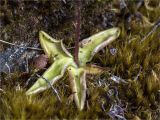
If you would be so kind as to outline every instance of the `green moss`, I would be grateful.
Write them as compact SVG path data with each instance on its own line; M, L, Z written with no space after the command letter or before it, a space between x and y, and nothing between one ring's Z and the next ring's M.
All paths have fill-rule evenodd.
M160 13L158 6L159 0L152 1L149 5L155 8L154 11L150 11L143 5L137 10L135 6L138 5L133 1L131 2L127 1L128 10L122 11L119 6L119 2L115 1L108 1L104 2L102 1L95 0L91 1L86 1L83 3L82 16L82 21L81 38L85 38L99 31L112 26L119 26L121 29L121 35L118 40L94 57L93 63L96 63L104 67L109 67L110 75L107 71L100 76L89 76L87 82L88 92L86 106L85 110L81 112L77 111L75 104L71 100L71 91L68 86L69 84L67 79L65 76L62 81L57 83L55 87L58 91L62 99L62 103L59 103L51 90L45 92L31 97L25 95L26 88L25 83L27 78L21 76L22 73L14 73L10 76L4 74L1 80L1 88L4 92L0 91L0 119L59 119L63 118L72 119L99 119L101 118L110 119L107 113L116 98L113 94L110 99L107 98L107 94L110 89L116 87L118 90L118 97L121 101L125 109L126 108L125 117L129 119L138 119L138 118L151 120L152 119L158 119L159 111L159 98L160 92L158 91L160 88L160 38L159 36L160 28L158 28L142 42L141 41L150 31L154 27L150 24L155 22L159 19ZM56 38L63 39L68 47L74 46L74 28L73 24L74 16L74 6L73 1L67 1L67 3L50 1L40 1L36 2L25 2L15 3L19 5L14 5L8 2L7 7L2 4L4 10L0 9L0 19L4 18L3 13L10 21L6 24L2 25L0 35L0 39L13 42L16 41L23 41L31 43L38 40L37 34L39 30L44 30ZM115 83L108 78L113 74L119 76L127 81L127 85L123 83L119 84ZM135 15L138 11L143 15L144 15L150 23L145 22ZM114 56L110 52L110 48L117 48L117 52ZM106 83L99 87L96 82L103 79ZM119 11L114 13L112 7ZM104 105L106 111L102 110L102 105ZM18 90L18 86L20 86L20 90ZM18 13L13 13L14 10ZM5 48L9 46L2 46ZM128 21L129 17L131 21Z

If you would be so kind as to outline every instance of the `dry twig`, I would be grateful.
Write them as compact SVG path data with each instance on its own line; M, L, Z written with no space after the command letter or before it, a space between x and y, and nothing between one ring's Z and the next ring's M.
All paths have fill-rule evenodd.
M0 40L0 42L6 44L18 47L23 48L25 48L33 50L42 51L42 49L33 47L26 47L12 43L2 40Z

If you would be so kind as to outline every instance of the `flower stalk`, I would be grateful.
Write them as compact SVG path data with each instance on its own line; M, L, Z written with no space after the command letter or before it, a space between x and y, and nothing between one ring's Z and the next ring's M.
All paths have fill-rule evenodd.
M80 34L81 24L81 0L77 0L79 1L75 1L75 10L76 8L75 13L75 28L76 26L75 33L75 45L74 56L74 60L78 67L79 65L79 59L78 61L79 57L78 59L79 47Z

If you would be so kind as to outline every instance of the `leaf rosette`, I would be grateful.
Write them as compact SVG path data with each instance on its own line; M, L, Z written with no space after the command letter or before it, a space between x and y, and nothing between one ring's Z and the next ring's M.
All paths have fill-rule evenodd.
M69 73L70 83L72 90L74 94L74 100L79 110L82 110L84 107L86 96L86 75L89 74L97 74L102 72L103 68L98 66L92 65L88 65L87 63L91 61L95 54L112 42L118 37L120 33L120 29L115 27L107 30L105 30L83 40L79 43L79 66L77 66L72 55L69 52L64 46L62 40L57 40L51 37L46 33L42 31L39 32L39 37L41 45L45 53L49 58L49 59L52 64L44 73L41 78L38 79L31 87L26 93L28 95L34 94L45 90L51 87L48 84L43 78L47 79L51 84L52 85L56 83L56 81L62 78L66 71Z

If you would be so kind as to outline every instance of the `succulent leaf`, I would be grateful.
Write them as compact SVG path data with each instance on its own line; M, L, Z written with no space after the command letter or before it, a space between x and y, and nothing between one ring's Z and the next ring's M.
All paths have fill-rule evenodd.
M116 39L119 35L120 33L120 29L115 27L116 28L110 28L112 29L105 30L94 35L90 37L83 40L82 41L80 44L79 53L79 62L81 66L85 66L87 62L90 62L93 56L100 50Z
M86 73L84 69L85 68L78 68L70 66L67 70L68 70L70 79L70 83L72 88L72 91L74 96L74 100L79 110L82 110L84 107L86 96Z
M57 40L51 37L46 33L42 31L39 32L39 37L41 45L44 50L45 54L49 56L48 57L52 60L50 61L54 61L55 59L55 57L60 59L64 57L72 57L72 56L67 50L67 48L66 50L63 44L63 41L61 40Z
M72 59L70 58L71 59L67 58L63 58L65 59L58 60L53 63L42 76L43 76L43 78L40 78L37 80L27 92L26 94L28 95L31 94L37 93L46 89L50 87L47 82L43 79L44 78L48 80L52 85L63 76L66 69L69 65L73 63Z
M102 73L106 70L105 68L95 65L91 65L93 64L90 65L86 65L84 68L86 72L86 74L90 74L94 75Z

